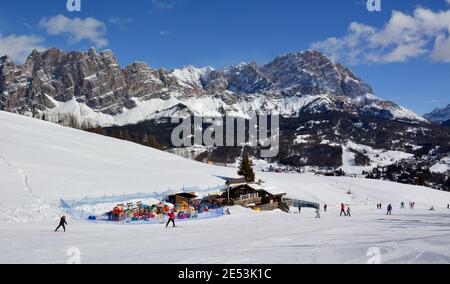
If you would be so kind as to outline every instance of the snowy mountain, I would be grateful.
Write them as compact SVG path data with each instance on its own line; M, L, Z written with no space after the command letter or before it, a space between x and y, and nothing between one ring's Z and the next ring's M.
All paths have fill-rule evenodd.
M127 133L137 141L142 141L151 134L164 149L174 152L170 134L175 126L167 118L192 116L209 117L221 117L226 114L247 119L251 113L281 115L280 153L273 162L296 167L327 167L348 169L354 164L361 169L370 164L373 168L381 163L366 151L353 149L349 152L347 145L353 143L384 153L402 153L401 157L412 156L434 156L434 160L439 160L450 152L447 142L450 137L449 129L436 126L414 113L392 102L383 100L375 96L372 87L343 65L333 63L329 58L315 51L284 54L265 65L259 66L254 62L240 64L219 70L210 67L200 68L190 66L170 71L152 68L145 63L136 62L122 69L110 49L98 53L94 48L84 52L67 52L54 48L42 52L34 51L23 65L17 65L6 56L0 58L0 109L43 118L48 121L73 126L73 119L80 127L89 128L101 126L108 135L125 139L122 134ZM240 149L220 148L213 149L212 158L215 163L234 163L241 153ZM199 160L206 160L204 151L193 157ZM256 158L259 151L253 151ZM355 157L351 162L347 157ZM397 159L389 159L392 164Z
M430 121L439 123L443 123L449 121L450 119L450 104L445 107L441 109L436 109L430 113L425 115L424 117Z
M58 114L73 114L82 122L103 126L135 124L155 117L186 116L186 111L177 111L181 105L190 113L200 116L220 116L227 114L246 117L249 112L264 113L279 113L287 117L296 117L303 113L321 113L329 111L339 111L390 119L399 119L413 121L425 121L422 117L392 102L374 97L372 88L348 69L333 62L321 53L313 51L285 54L263 66L259 66L254 62L241 64L216 71L209 67L200 69L191 66L171 71L150 68L146 63L134 63L122 69L111 51L107 50L97 53L94 48L86 52L65 52L55 48L42 52L34 51L23 65L18 66L7 57L0 58L0 109L25 114L35 111L50 114L51 118Z

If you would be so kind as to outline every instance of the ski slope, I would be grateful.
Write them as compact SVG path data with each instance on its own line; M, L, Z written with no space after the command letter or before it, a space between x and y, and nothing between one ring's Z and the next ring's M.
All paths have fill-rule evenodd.
M163 225L146 225L128 226L93 224L68 220L68 231L57 233L51 232L58 223L4 224L0 225L0 263L69 263L72 257L66 254L74 249L79 250L81 263L140 264L144 263L155 264L246 264L349 263L364 264L373 260L373 255L367 254L374 250L379 252L379 263L450 263L450 220L448 211L431 213L418 209L414 212L396 210L391 218L373 209L353 207L353 217L339 217L337 208L332 208L319 219L315 219L315 212L304 210L302 214L287 214L279 212L256 213L242 208L231 208L232 215L221 218L181 223L178 228L165 229Z
M72 246L80 247L85 263L133 263L138 262L161 263L333 263L337 262L362 263L366 261L366 250L372 246L379 247L386 261L391 263L450 262L450 211L445 208L450 201L450 194L426 188L375 180L293 174L257 173L257 177L265 182L264 186L274 192L285 192L289 197L329 204L330 210L319 220L315 220L313 212L307 211L303 214L284 214L280 212L256 213L239 208L232 208L233 215L217 219L183 223L179 229L163 230L161 226L132 226L98 225L70 220L68 234L50 233L59 215L57 205L60 198L67 199L142 192L162 192L196 186L203 188L213 187L224 183L223 177L236 177L236 169L211 166L131 143L59 126L54 124L9 113L0 112L0 220L0 263L59 263L67 261L66 250ZM396 217L388 218L373 205L379 202L394 204ZM341 202L351 205L355 216L351 218L338 218L338 207ZM416 201L417 211L400 211L397 206L402 202ZM133 234L133 243L126 237ZM437 211L427 211L433 205ZM167 241L174 245L167 249Z

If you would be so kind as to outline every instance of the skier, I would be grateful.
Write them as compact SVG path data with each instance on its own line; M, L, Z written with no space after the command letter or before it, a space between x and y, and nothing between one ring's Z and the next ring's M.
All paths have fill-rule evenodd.
M389 204L387 208L387 214L385 215L392 215L392 208L393 210L392 204Z
M62 215L60 221L60 222L58 226L55 230L56 233L59 229L61 226L64 230L64 232L66 232L66 228L65 225L67 225L66 218L66 216L64 215Z
M166 225L166 229L169 225L171 221L173 223L173 227L176 227L175 222L175 214L174 210L171 210L169 214L169 219Z
M227 215L231 215L230 209L228 207L225 212Z
M326 203L324 206L324 212L327 212L327 209L328 207Z
M351 217L351 211L350 207L347 207L347 212L346 213L348 217Z
M299 215L301 212L302 207L300 205L298 208L299 213L298 211Z
M402 200L401 204L401 208L399 209L405 209L405 204Z
M341 209L340 216L342 216L344 214L346 216L345 208L345 204L343 203L341 203Z
M447 207L448 211L450 208L450 204L448 204Z
M320 210L318 207L316 210L316 218L321 218L320 211Z

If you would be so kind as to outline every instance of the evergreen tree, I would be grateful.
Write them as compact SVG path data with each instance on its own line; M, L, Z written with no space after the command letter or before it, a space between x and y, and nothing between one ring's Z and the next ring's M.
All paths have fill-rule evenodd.
M245 153L241 162L240 169L239 167L238 175L243 176L247 182L254 182L255 180L255 174L253 168L253 164L249 157L247 153Z
M157 149L162 150L163 148L163 147L159 141L158 141L156 137L150 134L151 135L146 134L147 136L147 142L146 142L148 146Z

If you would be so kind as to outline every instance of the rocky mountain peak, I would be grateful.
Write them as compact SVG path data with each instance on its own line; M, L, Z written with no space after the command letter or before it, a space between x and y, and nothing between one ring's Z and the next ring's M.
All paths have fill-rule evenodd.
M193 97L203 99L207 98L215 100L213 106L209 100L202 100L194 105L203 111L208 109L210 113L222 113L228 109L245 113L253 108L257 111L281 111L287 115L297 115L301 110L311 112L321 112L331 108L357 112L362 112L390 118L403 117L415 120L421 118L391 102L382 101L374 96L372 88L349 69L337 64L321 53L313 50L285 54L262 66L258 66L256 62L245 63L215 71L211 67L201 68L189 66L171 71L163 69L153 69L145 63L136 62L122 69L111 50L97 51L93 48L85 52L78 51L68 52L55 48L44 51L33 51L23 65L17 66L5 56L0 59L0 108L22 113L29 112L31 99L38 102L37 106L38 110L45 111L56 107L61 103L72 101L83 104L94 112L104 115L116 116L135 109L139 104L153 99L162 100L161 106L165 106L168 101L178 100L177 105ZM286 104L288 100L296 100L298 104ZM200 105L206 101L210 105ZM142 116L141 109L137 118ZM257 104L251 101L257 98ZM147 112L155 111L151 107Z

